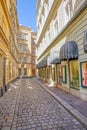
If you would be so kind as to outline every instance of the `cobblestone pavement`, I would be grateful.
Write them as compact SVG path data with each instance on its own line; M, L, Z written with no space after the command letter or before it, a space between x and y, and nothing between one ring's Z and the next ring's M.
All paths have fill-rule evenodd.
M37 79L40 83L44 85L44 87L48 88L49 90L53 92L57 95L62 99L72 106L76 109L86 117L87 117L87 102L82 100L79 98L71 94L59 89L60 88L58 88L54 86L48 86L50 85L41 80Z
M26 78L24 79L20 79L14 82L11 86L7 93L0 99L0 130L86 130L73 116L69 113L50 95L33 80L33 78L31 79Z

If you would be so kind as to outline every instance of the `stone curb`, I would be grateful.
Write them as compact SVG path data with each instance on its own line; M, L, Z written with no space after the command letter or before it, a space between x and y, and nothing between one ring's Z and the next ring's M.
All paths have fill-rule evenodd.
M44 85L40 83L37 79L34 80L41 86L54 98L61 104L64 108L76 118L83 126L87 128L87 118L76 109L70 105L58 96L54 93L45 87L44 86Z

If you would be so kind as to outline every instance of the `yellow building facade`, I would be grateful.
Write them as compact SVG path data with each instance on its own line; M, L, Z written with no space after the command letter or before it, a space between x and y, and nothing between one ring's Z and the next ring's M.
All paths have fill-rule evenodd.
M27 27L21 26L18 24L17 9L17 1L15 0L0 0L0 96L2 96L8 88L10 83L20 76L25 76L23 77L30 76L36 76L36 46L35 41L36 37L36 33L32 31L33 30Z
M31 31L33 30L32 29L21 25L19 25L17 37L17 42L18 40L17 44L18 50L18 64L19 68L18 70L19 76L25 77L36 76L36 43L35 45L36 33Z
M62 0L56 1L58 0L53 0L41 1L37 0L37 57L37 61L38 77L47 82L58 87L63 90L71 93L85 100L87 100L87 23L87 1L85 0L81 1L77 0L68 0L64 1Z
M17 20L16 1L12 0L11 1L9 0L1 0L0 3L0 96L2 96L5 92L6 90L7 92L8 84L18 76L18 72L16 71L18 71L17 60L17 43L16 38L17 24L18 26Z

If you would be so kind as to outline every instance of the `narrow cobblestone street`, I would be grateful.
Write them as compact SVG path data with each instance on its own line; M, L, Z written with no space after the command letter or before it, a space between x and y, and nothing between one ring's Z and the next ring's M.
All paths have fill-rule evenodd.
M15 82L11 84L9 89L7 93L1 98L0 99L0 130L86 130L71 114L66 111L66 109L61 106L51 95L38 85L34 79L33 78L29 79L27 78L23 78L25 79L19 79L15 81Z

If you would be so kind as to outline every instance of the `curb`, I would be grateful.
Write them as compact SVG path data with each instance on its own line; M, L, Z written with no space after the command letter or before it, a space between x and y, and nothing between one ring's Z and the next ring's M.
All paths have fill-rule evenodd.
M54 93L45 87L43 86L45 85L42 85L36 78L35 80L37 83L38 84L43 87L43 89L44 89L54 98L61 104L64 108L78 120L87 130L87 118L76 109L70 105L58 96Z

